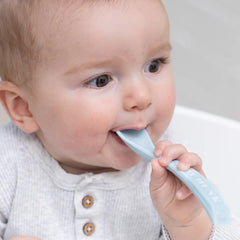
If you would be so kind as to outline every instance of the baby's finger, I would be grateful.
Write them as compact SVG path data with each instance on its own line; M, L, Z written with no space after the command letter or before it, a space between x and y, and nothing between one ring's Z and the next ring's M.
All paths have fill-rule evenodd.
M183 200L190 196L192 193L187 187L188 186L184 185L177 191L176 196L178 200Z
M166 147L170 146L171 144L172 146L172 142L171 142L167 140L161 140L163 141L159 141L156 145L155 147L155 151L154 153L156 157L160 157L160 156Z
M183 145L179 144L173 144L168 146L164 149L164 150L159 159L160 164L163 166L167 166L172 160L179 159L181 155L182 155L187 152L186 148Z
M166 169L162 167L159 163L157 159L153 159L151 163L152 165L151 181L150 186L151 191L155 191L161 188L166 181L167 177L167 173Z
M178 158L179 162L178 165L178 169L184 171L188 170L191 167L195 169L195 170L201 172L202 168L202 161L200 157L197 154L193 153L187 152L183 154Z

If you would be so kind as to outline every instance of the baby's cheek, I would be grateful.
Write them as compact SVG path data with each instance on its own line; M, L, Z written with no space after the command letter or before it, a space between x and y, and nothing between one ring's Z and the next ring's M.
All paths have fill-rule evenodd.
M68 133L66 136L62 147L67 148L71 151L84 156L95 153L99 152L103 147L106 142L108 135L108 134L111 129L111 124L103 118L95 119L90 119L86 121L86 124L79 125L79 127Z
M96 154L101 148L102 144L104 141L97 136L95 137L87 135L86 136L83 132L80 136L72 136L71 139L66 139L59 145L61 146L60 148L64 151L66 155L71 156L74 158L80 158L89 156L93 154Z
M108 111L100 111L98 112L93 116L89 119L86 119L86 125L88 129L89 132L93 134L105 134L111 130L114 126L115 118L116 120L116 115L114 110L110 110Z

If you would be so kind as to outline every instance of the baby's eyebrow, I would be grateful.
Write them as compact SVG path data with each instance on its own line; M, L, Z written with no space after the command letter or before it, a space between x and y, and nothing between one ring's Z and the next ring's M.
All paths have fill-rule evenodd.
M97 68L98 67L102 67L107 65L111 63L113 61L109 60L105 60L100 62L98 61L94 62L94 61L92 62L84 63L80 65L76 66L73 67L68 70L63 74L65 75L70 75L81 71L92 67L93 66Z
M168 42L169 43L162 44L155 47L151 49L150 50L150 54L153 54L157 52L168 52L172 50L172 47L170 43Z

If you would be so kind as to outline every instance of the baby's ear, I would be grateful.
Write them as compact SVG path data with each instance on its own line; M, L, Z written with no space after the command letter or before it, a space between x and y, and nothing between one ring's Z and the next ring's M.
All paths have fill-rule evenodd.
M19 87L12 83L7 81L0 81L0 100L12 121L21 129L25 132L30 133L36 132L39 128L38 124L36 122L33 117L33 116L29 110L29 106L27 100L24 99L22 95L21 90Z

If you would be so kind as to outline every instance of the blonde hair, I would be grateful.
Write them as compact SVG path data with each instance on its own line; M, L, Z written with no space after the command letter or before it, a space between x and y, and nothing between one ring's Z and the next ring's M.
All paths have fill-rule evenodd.
M8 81L15 82L19 84L28 79L37 61L38 52L35 46L35 40L36 36L34 32L33 26L30 20L31 18L33 6L35 1L23 0L25 1L11 0L1 0L0 3L0 75L3 80Z

